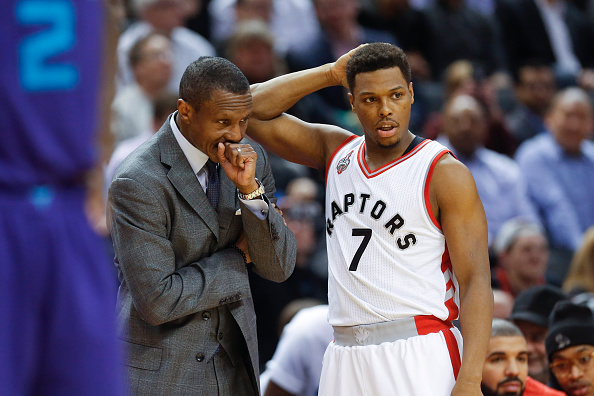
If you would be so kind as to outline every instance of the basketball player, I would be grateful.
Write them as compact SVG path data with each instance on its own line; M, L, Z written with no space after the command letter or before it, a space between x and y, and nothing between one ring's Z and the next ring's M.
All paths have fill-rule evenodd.
M0 35L3 41L0 80L0 141L0 294L0 395L123 395L125 391L123 362L116 334L116 275L102 240L91 227L85 211L88 196L87 177L98 163L95 145L99 131L108 131L107 117L100 117L109 111L109 86L113 89L117 25L115 19L118 1L58 0L10 0L5 2L0 17ZM95 179L95 200L103 203L100 177ZM108 66L111 57L111 74L101 66Z
M326 174L326 223L329 264L329 322L333 326L335 339L325 352L319 395L433 395L480 395L481 372L490 335L493 298L490 286L485 215L471 173L440 144L416 136L407 129L414 97L409 64L401 49L390 44L375 43L362 46L332 64L283 76L253 87L253 115L248 128L248 134L285 159L324 170ZM364 129L363 138L331 125L310 124L282 113L307 94L331 85L348 84L348 98ZM462 354L462 334L450 323L459 316L465 344Z

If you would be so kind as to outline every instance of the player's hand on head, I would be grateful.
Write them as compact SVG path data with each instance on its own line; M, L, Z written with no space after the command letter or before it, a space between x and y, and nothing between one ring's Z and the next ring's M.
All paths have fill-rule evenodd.
M356 51L361 48L368 44L362 44L343 55L337 60L332 64L330 71L331 75L334 80L336 85L342 85L348 89L348 85L346 77L346 67L347 63Z
M233 182L241 193L248 194L254 191L258 188L258 184L255 180L255 174L257 158L257 154L250 144L232 143L219 143L217 155L219 161L228 178Z

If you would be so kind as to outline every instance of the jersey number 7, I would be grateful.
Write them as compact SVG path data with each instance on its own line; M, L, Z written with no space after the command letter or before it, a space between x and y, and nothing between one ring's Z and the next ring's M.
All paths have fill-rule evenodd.
M364 251L368 245L372 235L372 229L366 228L353 228L352 231L352 236L362 236L364 237L351 262L349 269L349 271L356 271L360 260Z

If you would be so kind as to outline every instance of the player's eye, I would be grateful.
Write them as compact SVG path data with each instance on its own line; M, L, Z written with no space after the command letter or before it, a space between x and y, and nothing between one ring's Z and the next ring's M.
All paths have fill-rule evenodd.
M364 99L364 102L367 103L372 103L376 100L375 99L374 97L368 97Z
M403 94L400 92L395 92L393 95L394 98L397 99L401 98Z

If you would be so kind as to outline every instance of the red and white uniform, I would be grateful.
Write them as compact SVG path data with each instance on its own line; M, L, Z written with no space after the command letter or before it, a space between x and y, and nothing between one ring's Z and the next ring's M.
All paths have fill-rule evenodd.
M449 322L457 318L459 310L458 284L452 269L443 232L432 211L429 199L429 184L436 162L450 150L435 141L424 140L403 156L373 171L365 163L365 139L354 135L345 141L336 151L328 164L326 178L326 222L329 271L329 322L335 329L336 342L331 344L326 354L319 394L408 394L449 395L459 368L461 335ZM355 344L348 343L337 345L350 327L356 330L353 337ZM434 370L446 371L444 366L449 368L440 380ZM365 342L368 336L381 345L369 345ZM395 342L385 341L391 334L398 334ZM389 370L377 368L388 363ZM381 352L377 348L390 348ZM357 374L361 369L367 372Z

